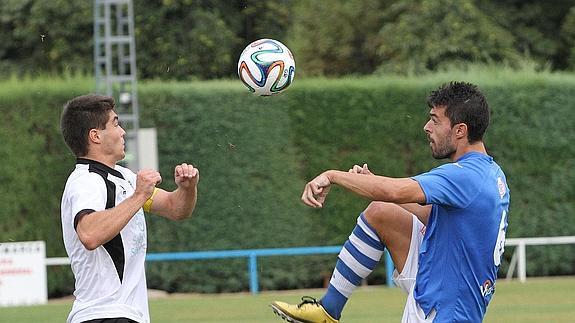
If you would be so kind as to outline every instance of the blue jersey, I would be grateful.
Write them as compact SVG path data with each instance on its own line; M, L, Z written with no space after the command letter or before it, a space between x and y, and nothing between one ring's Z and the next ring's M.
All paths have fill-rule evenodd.
M420 249L418 270L414 292L414 298L427 315L435 308L437 314L434 322L481 322L494 291L497 273L504 247L509 201L509 191L504 173L492 157L478 152L472 152L466 154L455 162L442 165L426 173L413 177L418 182L425 194L427 204L432 204L432 209Z

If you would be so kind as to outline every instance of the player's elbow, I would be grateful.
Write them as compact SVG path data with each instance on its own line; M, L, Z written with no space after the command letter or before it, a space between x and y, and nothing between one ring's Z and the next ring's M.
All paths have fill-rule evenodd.
M79 239L82 244L86 249L90 251L94 250L99 247L102 243L96 236L88 233L82 233L78 232Z
M178 221L182 221L192 217L193 211L194 210L181 210L175 214L173 218L174 220Z
M85 248L90 251L97 249L101 244L100 242L95 240L95 239L82 239L80 240Z

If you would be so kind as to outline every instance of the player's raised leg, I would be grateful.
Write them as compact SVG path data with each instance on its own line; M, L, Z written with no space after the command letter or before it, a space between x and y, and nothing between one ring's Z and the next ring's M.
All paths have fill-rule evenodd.
M271 305L275 313L290 322L319 322L323 323L338 322L345 305L354 290L375 268L381 257L386 245L397 268L401 273L409 251L413 221L413 215L401 207L395 204L379 202L372 202L368 207L359 217L356 225L340 253L327 291L320 301L307 297L302 297L302 303L295 305L277 301Z

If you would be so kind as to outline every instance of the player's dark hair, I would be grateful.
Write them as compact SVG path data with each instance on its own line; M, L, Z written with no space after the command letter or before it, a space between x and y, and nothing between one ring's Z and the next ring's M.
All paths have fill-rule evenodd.
M451 82L442 85L439 89L431 92L427 99L427 103L430 108L437 107L446 107L445 114L449 119L452 126L458 123L466 123L468 130L468 140L470 144L481 140L489 124L490 118L490 111L486 100L484 96L476 86L470 83L462 82Z
M89 94L74 98L67 102L64 106L61 118L61 130L64 140L76 157L81 157L87 155L88 151L88 137L90 129L105 129L108 119L110 110L114 109L115 103L112 97L94 94Z

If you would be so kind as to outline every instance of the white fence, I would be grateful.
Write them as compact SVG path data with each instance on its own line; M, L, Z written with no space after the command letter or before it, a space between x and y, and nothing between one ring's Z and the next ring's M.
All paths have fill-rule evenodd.
M547 237L525 238L510 238L506 240L506 246L517 246L514 251L507 274L506 279L511 281L516 266L518 270L518 277L521 282L525 282L527 277L526 272L526 245L547 245L570 244L575 244L575 236L559 236L557 237Z

